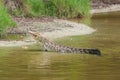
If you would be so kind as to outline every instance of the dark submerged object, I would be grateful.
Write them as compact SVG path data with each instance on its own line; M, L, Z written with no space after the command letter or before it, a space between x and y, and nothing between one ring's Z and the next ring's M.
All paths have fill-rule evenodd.
M83 49L85 53L90 54L101 56L101 53L99 49Z

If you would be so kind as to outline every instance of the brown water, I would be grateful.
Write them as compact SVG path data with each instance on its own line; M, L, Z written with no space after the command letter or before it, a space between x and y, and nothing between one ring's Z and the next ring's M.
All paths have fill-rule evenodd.
M115 17L117 18L111 17L113 18L103 17L101 16L100 18L96 17L98 18L91 19L91 26L98 30L94 33L89 35L79 36L68 37L63 39L63 38L58 40L58 43L75 47L93 47L98 48L102 51L102 55L101 57L93 55L71 54L59 54L51 52L43 52L38 49L38 46L29 46L28 49L26 48L17 47L13 48L3 48L5 47L0 48L0 80L120 80L120 32L120 18ZM116 14L118 13L113 13Z

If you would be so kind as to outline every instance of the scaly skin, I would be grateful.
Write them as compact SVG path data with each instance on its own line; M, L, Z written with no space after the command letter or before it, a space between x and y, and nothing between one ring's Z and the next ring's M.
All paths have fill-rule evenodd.
M33 36L35 40L41 43L42 43L43 47L45 51L54 51L64 53L81 53L85 54L83 53L90 54L101 55L100 51L98 49L86 48L81 49L69 47L56 44L55 42L51 41L45 37L44 38L43 34L31 31L28 32Z

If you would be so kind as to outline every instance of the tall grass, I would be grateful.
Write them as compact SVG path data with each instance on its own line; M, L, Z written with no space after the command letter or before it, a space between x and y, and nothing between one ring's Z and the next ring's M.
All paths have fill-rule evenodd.
M50 16L65 17L74 17L81 16L85 16L89 15L90 5L90 0L27 0L27 2L31 10L32 11L30 11L33 16Z
M55 5L57 9L56 8L57 12L56 10L57 16L63 17L61 16L70 17L75 17L81 15L81 16L85 16L89 14L89 8L90 8L89 4L90 4L89 0L51 0Z
M0 0L0 34L4 33L5 30L12 26L15 26L15 23L12 19L8 13L6 8L4 7L2 2Z
M27 4L30 9L30 15L35 16L39 16L43 15L45 11L44 6L45 5L43 1L44 0L27 0Z

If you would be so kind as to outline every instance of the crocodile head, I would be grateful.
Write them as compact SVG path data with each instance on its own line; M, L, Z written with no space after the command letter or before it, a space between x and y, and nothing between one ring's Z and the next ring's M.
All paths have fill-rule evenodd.
M37 32L29 31L28 31L33 37L35 40L40 40L42 38L42 34Z

